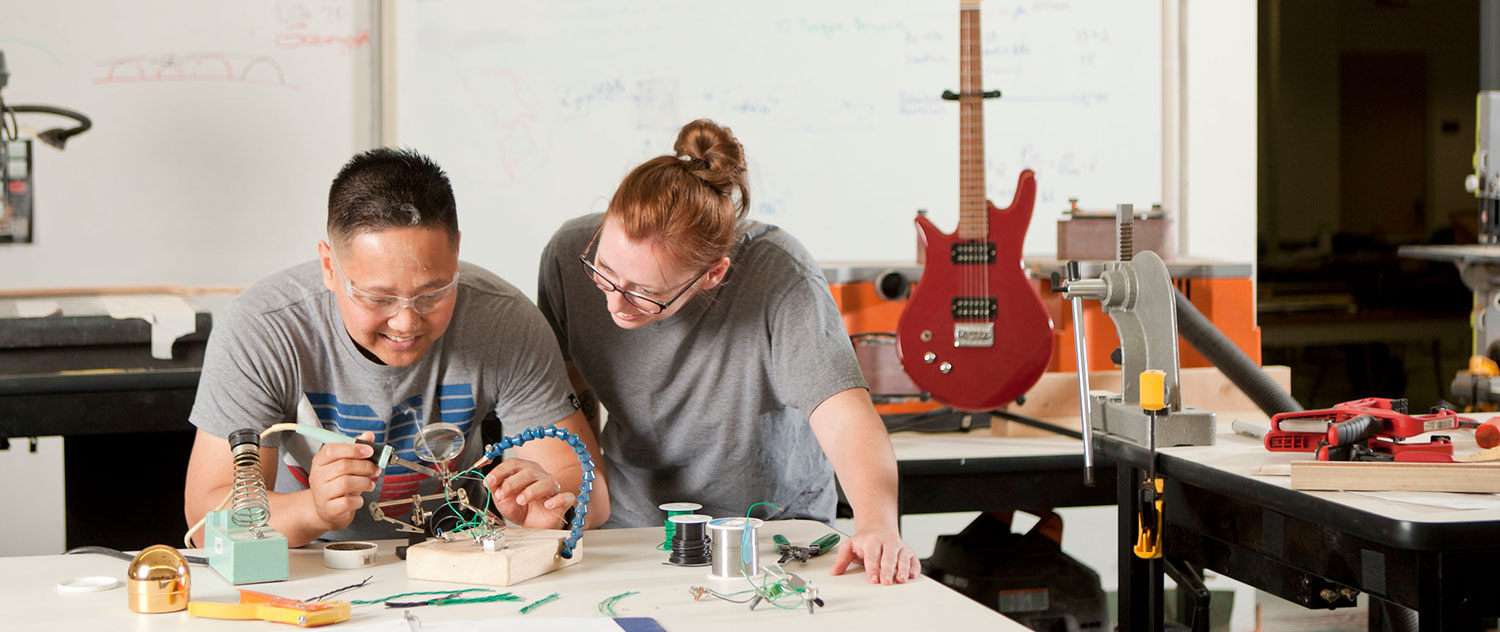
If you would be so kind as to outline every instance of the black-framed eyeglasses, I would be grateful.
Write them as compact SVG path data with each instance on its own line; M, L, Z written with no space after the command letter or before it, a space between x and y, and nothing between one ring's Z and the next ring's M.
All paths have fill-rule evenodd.
M690 288L713 267L706 268L685 285L671 298L664 302L653 299L636 292L623 289L603 274L590 260L590 254L602 230L602 223L579 256L585 275L603 292L619 292L625 300L633 306L649 314L660 314L688 292Z

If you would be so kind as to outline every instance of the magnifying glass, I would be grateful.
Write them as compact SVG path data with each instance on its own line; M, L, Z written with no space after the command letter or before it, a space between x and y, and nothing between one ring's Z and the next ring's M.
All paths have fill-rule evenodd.
M464 434L455 424L444 422L438 422L427 425L417 435L413 448L415 456L425 462L442 465L461 455L465 444Z

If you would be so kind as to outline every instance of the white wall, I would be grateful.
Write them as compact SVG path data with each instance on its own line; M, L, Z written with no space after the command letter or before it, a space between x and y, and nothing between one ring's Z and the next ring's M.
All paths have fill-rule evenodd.
M1184 179L1186 186L1180 251L1190 256L1240 262L1255 262L1257 221L1257 39L1256 35L1257 9L1255 0L1183 0L1185 21L1185 164Z
M38 555L61 554L65 546L63 441L61 437L43 437L38 439L37 452L31 454L28 439L11 439L11 450L0 452L0 506L4 508L4 519L0 521L0 556Z
M93 128L69 140L64 151L34 143L34 244L0 244L0 289L145 284L244 285L292 263L312 258L325 221L328 183L351 154L372 144L375 126L371 52L375 47L369 0L278 0L274 2L202 2L195 0L142 0L128 3L85 0L0 0L0 43L12 78L2 92L7 105L52 105L72 109L92 118ZM18 115L24 136L72 122L56 116Z

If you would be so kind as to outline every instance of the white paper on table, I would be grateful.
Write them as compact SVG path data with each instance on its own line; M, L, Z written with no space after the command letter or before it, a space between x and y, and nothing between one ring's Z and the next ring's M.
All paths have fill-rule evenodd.
M609 618L600 617L584 618L533 618L517 617L445 621L420 622L420 614L416 626L405 620L401 614L391 611L391 620L351 626L347 624L339 626L340 630L351 632L411 632L414 628L423 632L474 632L500 630L511 632L561 632L572 631L595 632L621 632L622 627Z
M151 356L158 359L172 359L171 346L178 338L196 332L196 311L179 296L162 295L158 296L104 296L102 301L110 316L116 319L139 318L151 324Z
M21 299L16 301L16 308L20 318L40 318L58 315L62 312L58 301L47 299Z
M1434 492L1410 491L1384 491L1382 492L1349 492L1370 497L1399 502L1451 509L1500 509L1500 494L1484 493Z

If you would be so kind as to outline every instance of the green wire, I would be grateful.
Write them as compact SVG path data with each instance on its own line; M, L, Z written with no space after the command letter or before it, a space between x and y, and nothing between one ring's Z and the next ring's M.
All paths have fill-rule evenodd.
M484 478L478 475L478 469L472 469L453 475L453 479L466 478L479 481L485 494L485 505L482 513L468 520L458 518L453 532L460 532L484 526L485 522L483 518L490 510L492 496L489 492L488 488L483 485ZM456 516L462 516L462 512L453 505L450 497L444 504ZM466 476L472 474L475 476Z
M522 601L524 598L509 592L482 597L468 598L458 598L434 600L431 605L450 605L480 603L487 603L507 601Z
M553 593L548 596L523 607L520 609L520 613L524 615L533 609L550 602L559 598L559 593Z
M614 603L623 598L636 594L640 591L633 590L609 597L602 601L598 605L598 610L600 614L613 618L618 616L614 609Z
M751 577L748 567L742 556L741 563L741 571L754 592L775 607L786 610L797 609L801 603L788 606L778 603L778 599L783 599L789 596L797 596L800 603L800 593L805 592L805 588L796 588L786 584L784 580L778 580L768 586L769 573L758 587ZM783 510L778 506L769 502L758 502L751 505L744 516L748 519L755 508L762 505L771 507L778 511ZM741 545L743 548L748 542L750 531L748 521L743 531L744 535ZM737 595L747 591L740 591L731 595Z
M494 592L490 589L478 588L471 588L472 589L417 592L409 592L373 600L351 600L350 603L354 605L367 605L380 603L404 597L419 595L448 595L468 592L479 591Z
M769 502L758 502L751 505L747 510L746 514L746 518L751 517L751 512L758 506L762 506L762 505L771 507L778 511L783 510L778 506Z

